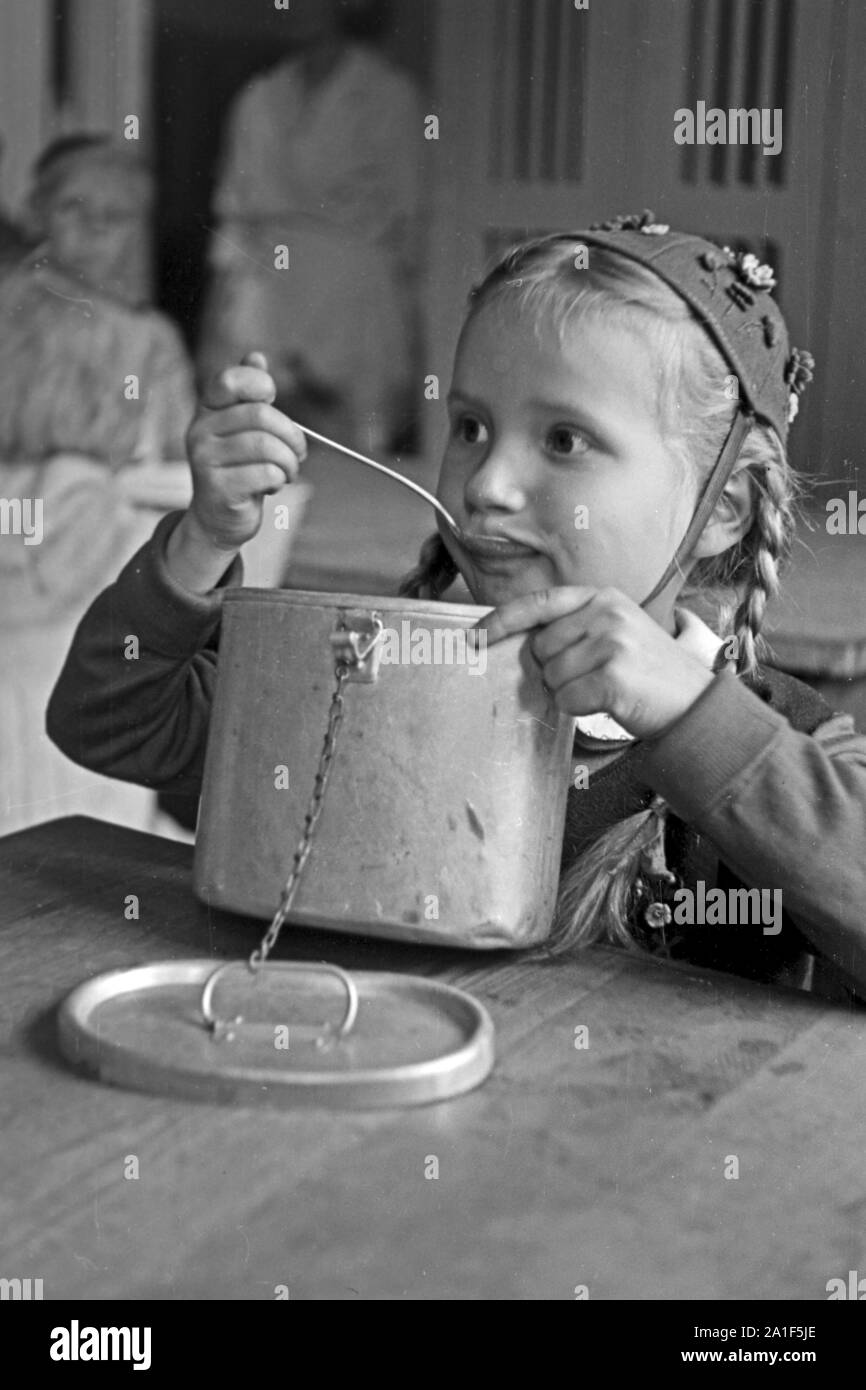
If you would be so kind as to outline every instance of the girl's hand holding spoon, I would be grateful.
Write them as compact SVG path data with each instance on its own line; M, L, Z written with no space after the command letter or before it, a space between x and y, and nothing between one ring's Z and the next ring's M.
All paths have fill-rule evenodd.
M240 365L224 370L211 385L187 435L187 449L193 476L193 502L169 538L166 554L173 577L195 593L208 593L218 582L241 547L258 533L262 518L264 496L278 491L297 477L299 465L307 455L306 435L351 457L415 492L431 505L460 540L462 533L449 513L433 495L412 480L370 458L294 422L273 405L277 390L262 353L250 352Z
M302 430L272 404L277 391L263 355L253 351L238 365L224 369L208 388L187 435L187 451L193 478L193 501L167 541L167 564L174 578L190 591L204 595L215 587L242 546L256 535L262 522L263 499L295 480L308 449Z

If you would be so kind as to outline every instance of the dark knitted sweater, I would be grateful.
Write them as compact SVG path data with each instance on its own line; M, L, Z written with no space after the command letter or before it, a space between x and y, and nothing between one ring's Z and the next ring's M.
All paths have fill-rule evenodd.
M783 911L781 932L766 935L754 922L683 926L671 925L661 932L638 924L636 935L642 947L652 953L761 980L807 987L813 974L814 956L805 937L789 914ZM607 828L647 808L656 793L646 780L641 745L637 744L593 774L588 788L569 792L563 853L563 871ZM710 839L672 813L667 816L665 831L665 855L668 867L675 875L676 885L653 884L653 899L673 906L675 889L681 887L697 892L697 884L726 891L747 886L724 864ZM818 694L801 682L766 665L744 682L771 708L781 714L794 729L810 735L832 717L832 711Z

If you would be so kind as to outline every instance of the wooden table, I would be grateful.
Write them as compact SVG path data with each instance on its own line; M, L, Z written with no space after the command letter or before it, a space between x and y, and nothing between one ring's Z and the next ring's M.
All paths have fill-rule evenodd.
M0 949L2 953L2 1277L43 1278L45 1298L271 1299L281 1283L295 1299L570 1299L586 1284L591 1299L824 1299L827 1279L866 1269L863 1076L866 1071L866 1015L721 976L684 971L609 949L595 949L572 963L528 964L506 953L470 954L286 929L279 953L434 976L466 987L486 1004L497 1024L498 1061L485 1086L462 1098L417 1110L358 1112L240 1110L121 1091L72 1074L57 1053L56 1007L67 991L92 974L157 959L246 956L260 924L209 912L190 895L190 848L80 817L54 821L0 841ZM134 892L140 899L140 921L125 920L124 899ZM589 1027L589 1049L573 1046L578 1025ZM140 1178L124 1178L125 1160L137 1156ZM739 1161L739 1179L725 1179L731 1154ZM435 1154L440 1177L424 1178Z

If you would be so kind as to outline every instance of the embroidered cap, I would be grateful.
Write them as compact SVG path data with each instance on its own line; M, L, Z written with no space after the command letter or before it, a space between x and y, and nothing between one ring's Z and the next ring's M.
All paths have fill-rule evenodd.
M814 362L809 353L790 346L785 320L770 293L777 283L771 267L759 263L757 256L720 247L701 237L677 231L657 221L648 209L639 215L620 216L569 235L576 242L608 248L648 267L685 300L705 326L737 378L739 397L747 410L772 427L784 443L797 410L798 398L813 374Z

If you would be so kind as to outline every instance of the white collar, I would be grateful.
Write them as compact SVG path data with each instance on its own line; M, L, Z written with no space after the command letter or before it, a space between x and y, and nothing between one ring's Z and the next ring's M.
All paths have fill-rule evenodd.
M686 608L677 608L674 615L677 629L675 639L679 645L687 650L710 669L714 670L721 651L729 639L721 638L698 616Z

